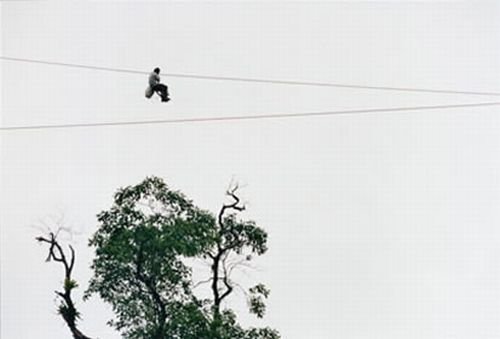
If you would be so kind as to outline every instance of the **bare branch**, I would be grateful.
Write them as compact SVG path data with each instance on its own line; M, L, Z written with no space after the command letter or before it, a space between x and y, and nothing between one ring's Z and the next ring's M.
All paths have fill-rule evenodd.
M222 266L224 275L222 279L224 284L226 288L226 290L220 297L220 301L221 301L229 295L233 291L233 287L230 280L226 265L226 261L228 257L227 253L222 260Z
M241 268L247 268L253 270L257 270L257 268L249 263L246 258L233 262L229 263L227 266L229 275L231 275L234 270L239 269L243 272L245 271Z
M193 285L193 289L194 289L202 285L207 283L212 282L213 278L211 276L210 278L198 282Z
M73 339L92 339L85 335L78 329L76 324L79 314L72 299L71 294L72 289L76 287L76 283L72 280L71 275L75 261L75 252L72 246L70 245L71 258L69 263L63 250L57 239L57 235L61 229L60 227L56 233L50 232L50 238L48 238L41 236L34 238L39 242L48 243L50 246L48 256L46 261L50 261L52 259L57 262L59 262L64 266L65 272L65 278L63 288L63 292L55 291L56 295L62 299L61 303L59 307L59 312L63 318L73 335Z
M224 216L227 210L232 209L240 212L245 210L245 205L239 206L240 200L240 198L236 195L236 191L237 191L239 187L238 184L235 184L226 191L226 195L227 195L233 198L233 203L229 204L223 204L218 216L218 222L220 229L221 227L222 229L223 225Z
M69 271L72 272L74 266L75 260L75 256L76 258L75 252L72 246L70 244L69 246L71 253L71 261L69 267Z
M231 284L229 277L225 275L223 278L224 285L226 286L226 291L221 295L219 300L221 301L231 294L233 290L233 286Z
M249 295L246 289L240 284L233 282L231 283L233 283L235 288L236 288L241 292L242 292L245 297L248 298L249 296Z

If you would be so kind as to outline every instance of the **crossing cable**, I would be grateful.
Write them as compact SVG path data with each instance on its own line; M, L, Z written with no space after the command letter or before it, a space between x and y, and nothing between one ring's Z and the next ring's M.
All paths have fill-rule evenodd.
M403 87L377 86L346 84L323 82L317 82L273 79L262 79L254 78L232 77L207 75L176 73L163 73L164 76L175 78L184 78L204 80L226 81L254 83L261 83L283 85L326 87L357 89L394 91L407 92L412 92L444 94L479 95L484 96L500 96L500 92L465 91L455 90L430 89ZM67 63L39 60L11 57L4 56L0 56L0 60L31 63L43 64L55 66L78 68L93 70L135 74L149 74L148 72L126 69L96 66L79 64Z
M432 110L443 109L477 107L500 106L500 102L485 102L481 103L455 104L445 105L423 106L402 107L376 108L345 110L330 111L322 112L283 113L256 115L220 116L201 118L183 118L175 119L153 120L132 121L112 122L83 123L65 124L43 125L13 126L0 127L0 131L38 130L55 129L81 128L119 126L144 125L167 124L189 123L212 122L247 120L272 119L298 118L301 117L312 117L356 114L379 113Z

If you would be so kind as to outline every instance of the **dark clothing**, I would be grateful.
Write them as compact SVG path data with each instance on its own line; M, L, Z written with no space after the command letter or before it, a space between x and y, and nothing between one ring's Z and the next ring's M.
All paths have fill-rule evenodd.
M164 101L168 101L169 97L168 91L168 87L166 85L159 83L157 84L155 84L152 88L153 91L158 93L161 97L163 102Z

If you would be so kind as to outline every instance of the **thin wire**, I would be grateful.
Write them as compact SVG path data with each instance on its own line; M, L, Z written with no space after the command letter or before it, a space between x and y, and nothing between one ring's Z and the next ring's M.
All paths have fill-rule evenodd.
M318 112L286 113L280 114L246 115L222 117L192 118L171 119L159 120L127 121L119 122L84 123L66 124L44 125L14 126L0 127L0 131L38 130L53 129L81 128L115 126L145 125L164 124L208 122L269 119L282 119L287 118L310 117L341 115L375 113L383 113L409 111L416 111L457 108L496 106L500 106L500 102L486 102L482 103L455 104L447 105L421 106L404 107L382 108L375 108Z
M286 85L310 86L323 87L348 88L353 89L377 90L411 92L417 92L441 94L454 94L471 95L494 96L500 96L500 92L465 91L451 90L415 88L403 87L375 86L359 85L319 82L300 81L288 80L266 79L218 76L194 74L172 73L162 73L168 77L181 78L186 78L204 80L229 81L238 82L263 83L271 84ZM94 70L116 72L134 74L148 74L148 72L126 69L105 67L77 64L28 59L0 56L1 60L42 64L67 67L80 68Z

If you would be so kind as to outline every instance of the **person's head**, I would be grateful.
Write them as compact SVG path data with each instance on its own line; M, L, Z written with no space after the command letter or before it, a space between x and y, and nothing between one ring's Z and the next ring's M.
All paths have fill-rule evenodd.
M159 69L158 67L154 69L154 72L157 74L161 73L160 72L160 67Z

